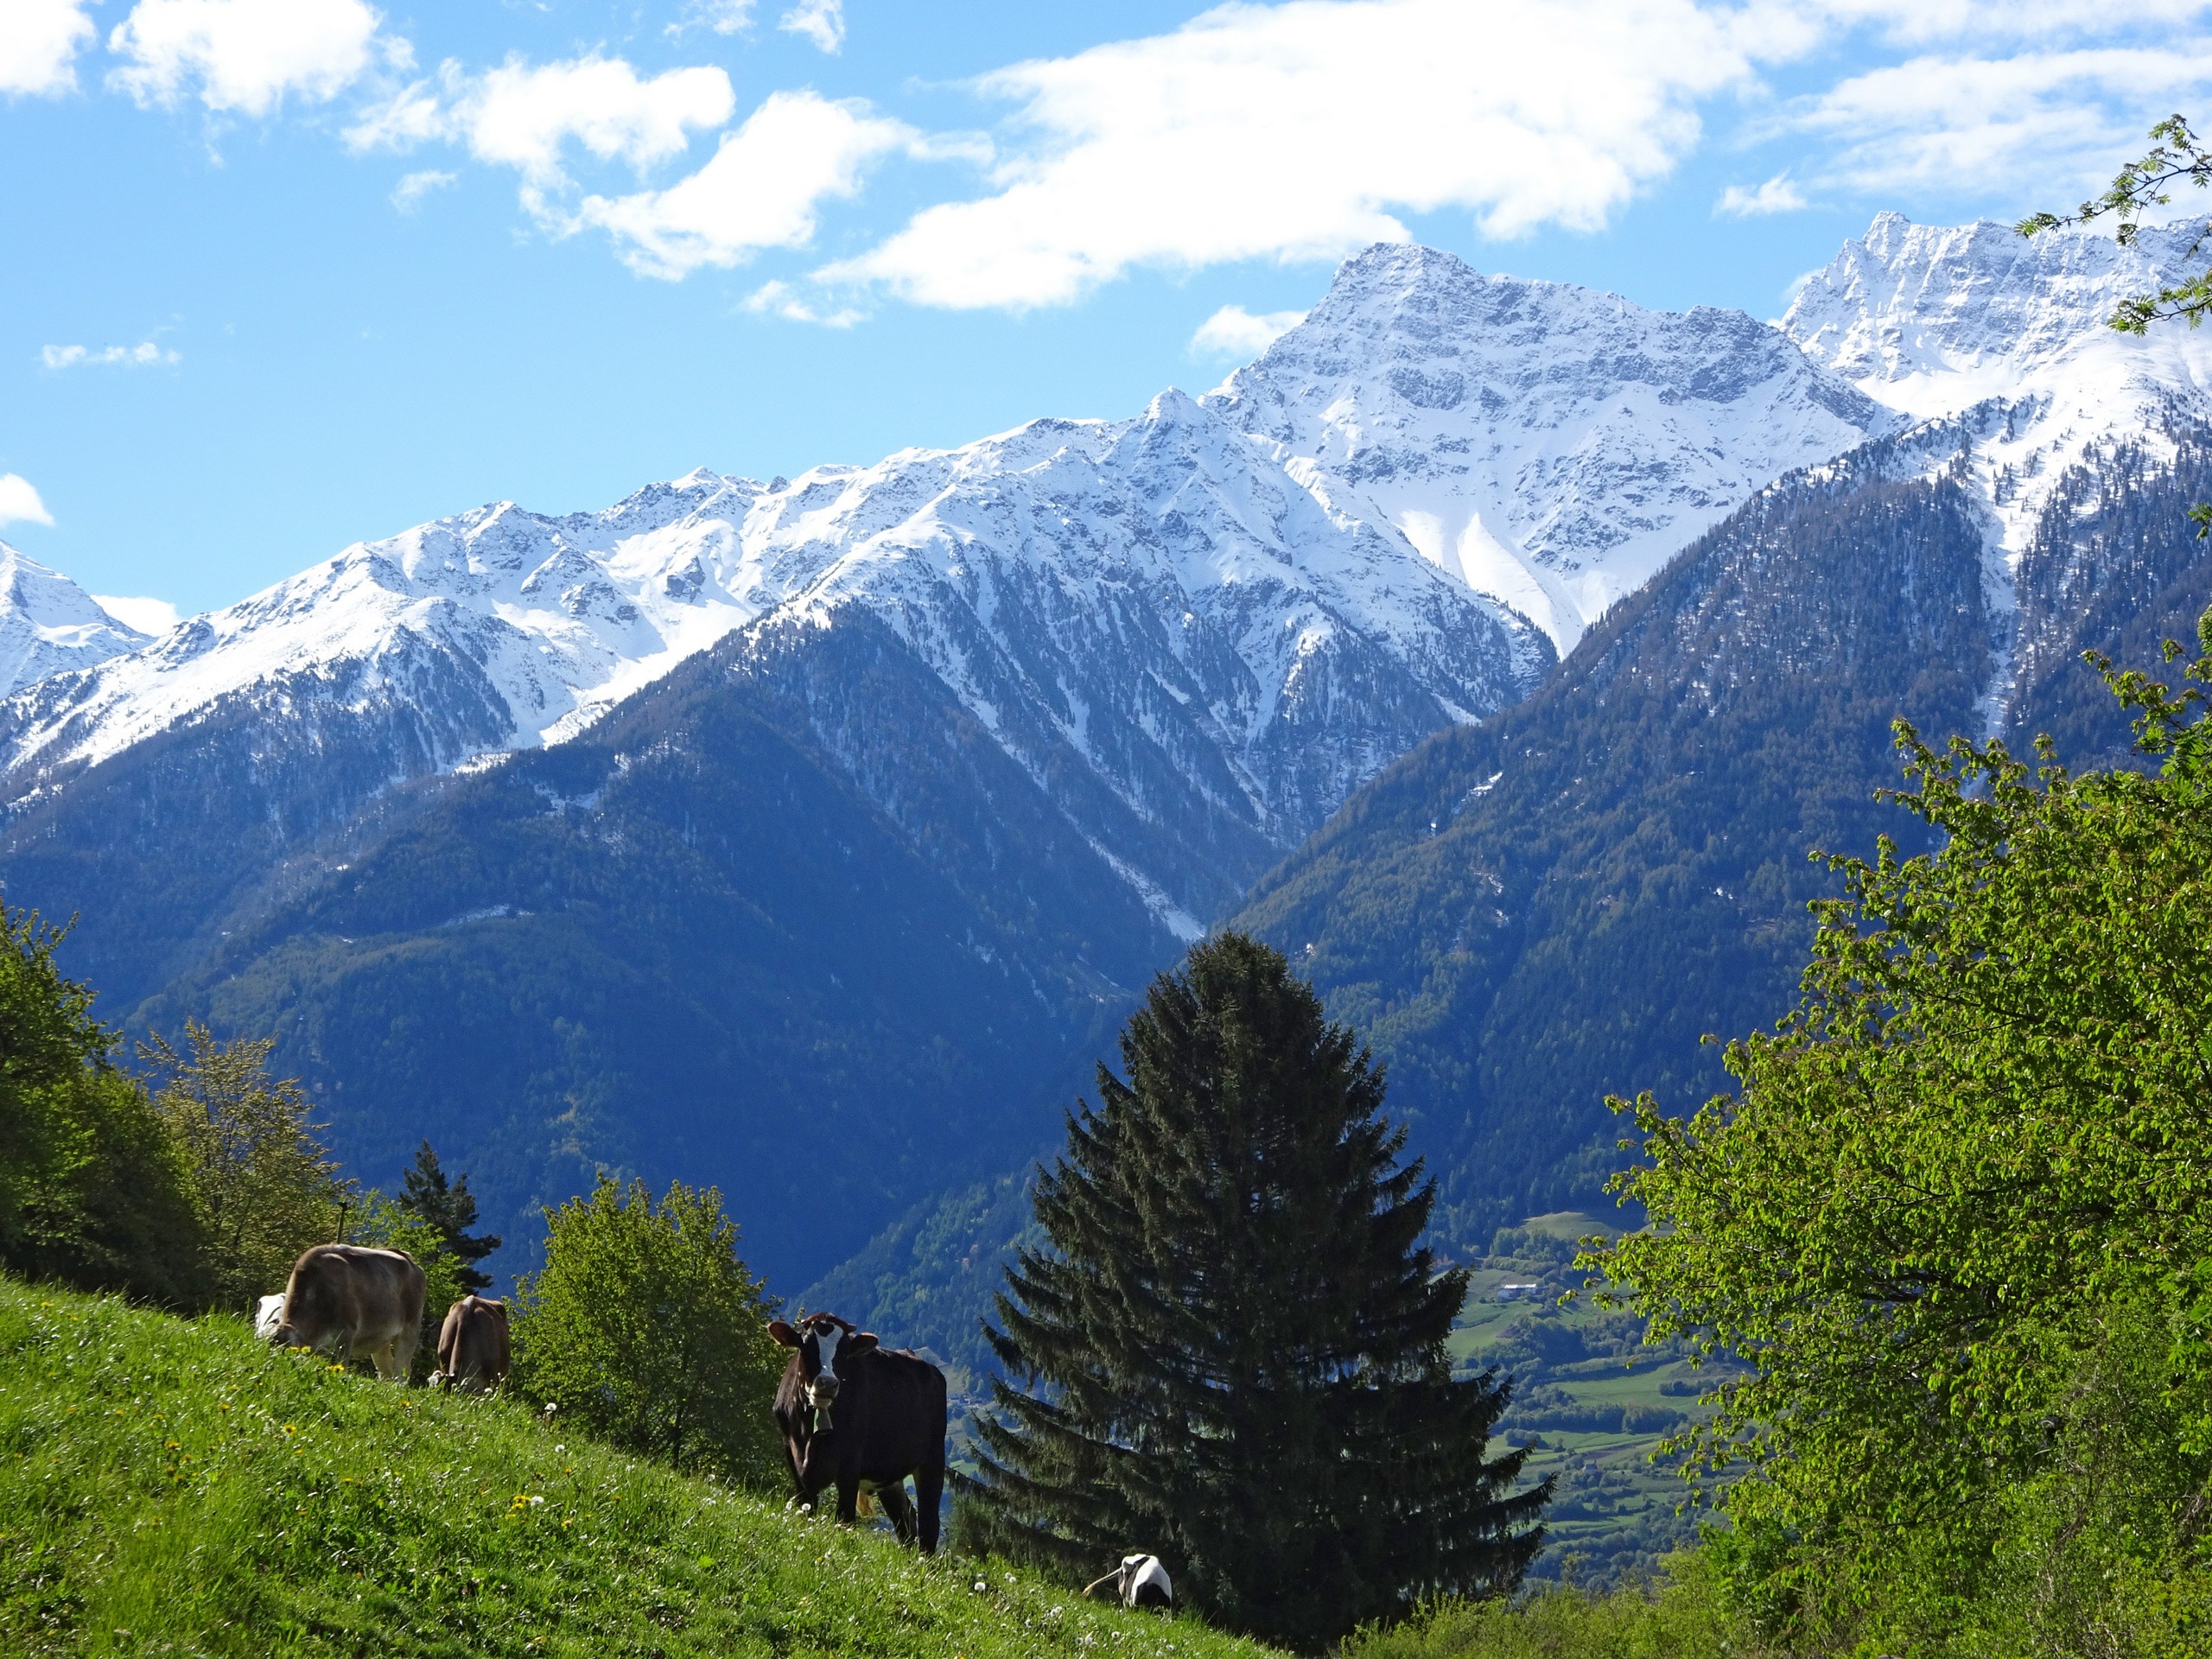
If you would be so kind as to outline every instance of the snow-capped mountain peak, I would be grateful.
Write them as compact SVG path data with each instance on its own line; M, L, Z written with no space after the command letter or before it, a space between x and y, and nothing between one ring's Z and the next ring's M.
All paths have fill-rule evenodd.
M1671 555L1781 471L1830 455L1896 423L1889 413L1808 359L1777 331L1735 311L1650 312L1616 295L1573 285L1480 274L1448 252L1382 243L1349 260L1309 315L1204 400L1243 430L1274 443L1311 489L1346 512L1395 530L1438 567L1533 618L1564 652L1610 604L1641 585Z
M2066 382L2091 382L2114 393L2133 386L2195 393L2212 360L2212 342L2178 327L2156 328L2148 339L2124 335L2105 326L2121 300L2169 286L2185 274L2200 226L2193 222L2143 228L2131 247L2094 228L2063 227L2024 238L2013 227L1986 219L1961 226L1925 226L1887 211L1800 288L1781 325L1808 355L1878 400L1921 417L1954 413L1987 397L2015 398Z
M1985 600L2006 632L2018 632L2018 585L2031 553L2071 545L2063 521L2083 482L2124 450L2155 468L2171 463L2182 429L2212 423L2212 335L2170 321L2138 337L2111 329L2107 321L2122 301L2172 285L2204 263L2191 257L2200 222L2145 227L2126 248L2098 229L2061 226L2026 238L2011 226L1986 220L1962 226L1923 226L1886 212L1801 287L1782 324L1807 353L1871 397L1907 415L1945 423L1930 459L1977 497L1986 527ZM2024 636L1999 639L1999 667L1982 703L1992 730L2002 725L2024 673L2050 643Z
M0 542L0 695L68 669L87 667L144 645L149 637L112 616L70 578L32 559L4 542Z

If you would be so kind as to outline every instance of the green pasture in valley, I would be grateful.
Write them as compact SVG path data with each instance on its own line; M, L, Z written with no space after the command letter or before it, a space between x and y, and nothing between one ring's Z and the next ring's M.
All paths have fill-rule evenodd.
M1693 1370L1675 1349L1643 1346L1641 1319L1597 1307L1586 1291L1562 1306L1560 1297L1583 1282L1571 1264L1580 1237L1618 1233L1618 1226L1585 1212L1559 1212L1499 1230L1490 1254L1474 1262L1470 1294L1448 1344L1457 1370L1493 1369L1515 1379L1515 1398L1497 1432L1514 1446L1539 1442L1523 1468L1529 1479L1554 1478L1554 1500L1546 1513L1547 1544L1530 1569L1531 1579L1611 1584L1655 1573L1662 1555L1694 1542L1700 1512L1685 1507L1691 1490L1667 1459L1654 1460L1662 1441L1688 1418L1705 1414L1698 1397L1717 1380L1713 1367Z

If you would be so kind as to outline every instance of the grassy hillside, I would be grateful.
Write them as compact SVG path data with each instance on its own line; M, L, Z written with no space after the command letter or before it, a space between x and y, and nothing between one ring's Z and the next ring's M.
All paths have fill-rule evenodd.
M0 1651L13 1656L74 1654L682 1655L1257 1655L1266 1651L1185 1619L1166 1622L1081 1603L1027 1575L900 1552L887 1536L792 1516L774 1504L570 1440L517 1403L400 1392L302 1356L262 1348L238 1319L178 1319L0 1278Z

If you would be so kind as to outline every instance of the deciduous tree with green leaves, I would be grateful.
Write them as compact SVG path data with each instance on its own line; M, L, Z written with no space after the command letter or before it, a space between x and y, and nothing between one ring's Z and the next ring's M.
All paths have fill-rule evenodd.
M283 1289L297 1255L311 1245L335 1241L344 1211L356 1201L353 1191L317 1138L307 1092L297 1080L273 1078L267 1065L275 1042L271 1039L219 1040L207 1026L188 1020L183 1050L156 1034L138 1046L140 1058L158 1081L152 1106L185 1159L188 1185L205 1239L212 1292L217 1305L241 1310L259 1295Z
M545 1211L549 1230L544 1269L522 1281L512 1319L514 1345L513 1386L528 1398L556 1406L561 1420L681 1469L715 1471L765 1490L788 1478L772 1407L787 1357L766 1332L778 1306L740 1257L738 1228L722 1211L720 1192L672 1184L657 1207L642 1180L623 1187L604 1174L591 1194Z
M2179 689L2096 660L2157 769L2069 775L2044 743L2032 766L1994 741L1933 747L1899 722L1908 785L1893 797L1942 834L1938 850L1905 860L1885 838L1873 861L1831 857L1846 896L1821 905L1801 1007L1774 1030L1729 1046L1726 1065L1739 1086L1687 1119L1665 1116L1647 1095L1631 1105L1643 1158L1616 1183L1656 1224L1583 1259L1649 1319L1650 1334L1738 1356L1751 1370L1718 1389L1718 1412L1678 1445L1692 1470L1745 1471L1724 1496L1740 1553L1802 1615L1894 1599L1902 1560L1946 1596L2056 1581L2083 1550L2113 1546L2112 1492L2093 1501L2095 1468L2138 1470L2126 1504L2132 1583L2174 1605L2202 1596L2212 1459L2212 728L2202 704L2212 674L2212 613ZM2040 1520L2023 1516L2022 1493L2040 1493Z
M116 1035L92 1015L92 989L63 976L54 958L65 931L44 923L36 912L0 906L0 1266L32 1277L54 1278L86 1288L124 1290L179 1306L197 1305L209 1294L202 1270L200 1228L188 1190L186 1161L137 1082L112 1065Z
M1232 932L1194 946L1179 971L1159 977L1122 1036L1124 1078L1100 1067L1098 1103L1069 1119L1067 1151L1037 1182L1034 1204L1048 1248L1019 1251L989 1338L1007 1372L978 1432L977 1476L960 1484L963 1541L1043 1561L1072 1581L1090 1578L1132 1548L1162 1555L1182 1599L1230 1627L1311 1649L1440 1593L1495 1594L1511 1589L1538 1545L1545 1487L1514 1493L1522 1453L1486 1454L1508 1389L1491 1377L1454 1378L1444 1343L1467 1291L1465 1270L1441 1270L1420 1240L1434 1198L1419 1161L1401 1162L1405 1132L1384 1119L1382 1071L1274 949Z

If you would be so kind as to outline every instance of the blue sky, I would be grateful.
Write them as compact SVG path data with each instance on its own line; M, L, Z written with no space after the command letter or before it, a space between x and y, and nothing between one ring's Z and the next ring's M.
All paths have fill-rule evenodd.
M1377 237L1414 237L1493 270L1608 287L1655 308L1712 303L1777 315L1789 285L1885 207L1933 222L2067 205L2105 178L2162 114L2203 110L2212 70L2212 4L2158 0L2118 8L2070 0L1295 0L1287 5L893 3L889 0L453 0L421 12L355 0L0 0L0 535L104 594L153 597L189 611L228 602L355 541L501 497L555 512L596 506L697 465L762 476L974 438L1038 415L1125 416L1168 384L1202 391L1324 290L1335 260Z

